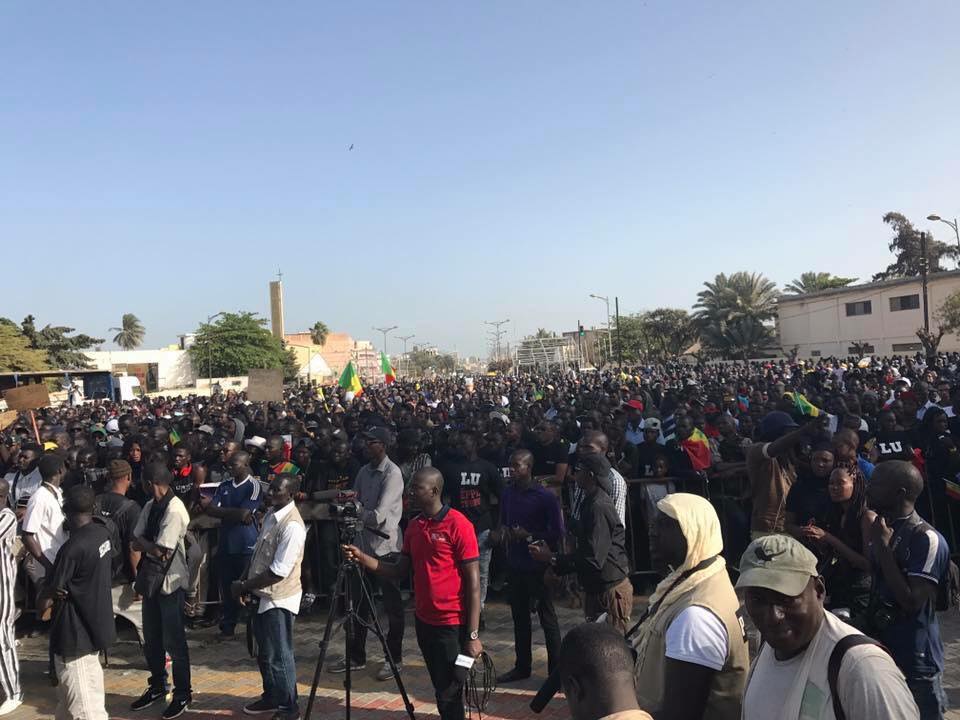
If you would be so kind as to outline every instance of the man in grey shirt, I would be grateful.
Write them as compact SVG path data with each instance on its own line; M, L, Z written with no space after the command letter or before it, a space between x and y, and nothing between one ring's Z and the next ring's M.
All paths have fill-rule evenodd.
M360 469L354 483L357 499L362 506L361 516L366 527L373 528L388 537L382 538L371 532L363 532L357 539L357 544L368 554L381 558L400 551L402 544L399 528L402 511L402 502L404 485L400 468L387 457L387 449L392 443L392 433L386 427L372 427L364 433L368 463ZM379 584L388 621L387 647L397 667L401 668L401 656L404 625L404 608L399 588L393 581L367 574L368 582L374 592ZM363 669L366 662L366 626L354 626L351 631L351 641L344 660L329 667L331 673L345 672L347 661L351 662L351 669ZM360 617L368 622L376 609L363 599L358 581L352 591ZM389 665L385 660L376 677L382 681L390 679L392 675Z

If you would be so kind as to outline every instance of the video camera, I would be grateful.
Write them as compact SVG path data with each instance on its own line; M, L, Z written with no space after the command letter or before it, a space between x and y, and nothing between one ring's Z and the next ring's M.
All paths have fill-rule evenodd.
M363 507L357 499L355 491L341 492L329 505L329 515L336 522L340 532L341 543L353 544L356 538L364 529L361 515Z

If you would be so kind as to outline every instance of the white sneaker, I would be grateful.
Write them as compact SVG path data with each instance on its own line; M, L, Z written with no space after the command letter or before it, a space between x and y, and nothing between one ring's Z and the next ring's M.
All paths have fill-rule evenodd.
M9 698L5 700L0 705L0 715L6 715L13 712L21 706L22 702L22 697L18 697L14 698Z
M376 679L379 681L385 681L392 678L393 674L389 663L385 661L376 675ZM402 663L397 661L396 666L398 675L402 670Z

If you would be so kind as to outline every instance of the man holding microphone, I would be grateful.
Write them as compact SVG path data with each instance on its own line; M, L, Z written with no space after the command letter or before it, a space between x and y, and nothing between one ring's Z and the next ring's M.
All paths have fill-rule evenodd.
M464 720L463 683L455 671L458 654L476 659L482 652L479 631L480 606L479 549L472 523L462 514L442 503L443 475L433 467L419 470L413 477L409 491L412 504L421 511L410 523L404 535L402 553L395 563L368 555L354 546L343 546L344 557L370 572L383 577L400 579L413 570L417 639L435 690L440 720Z

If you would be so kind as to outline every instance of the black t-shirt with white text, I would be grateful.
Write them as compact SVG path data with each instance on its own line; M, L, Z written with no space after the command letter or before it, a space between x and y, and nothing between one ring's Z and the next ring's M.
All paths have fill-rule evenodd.
M125 496L111 491L97 496L97 505L102 515L112 520L117 527L121 547L117 549L121 553L122 561L122 570L118 576L113 579L117 585L132 583L135 575L135 568L130 568L129 557L129 548L133 538L133 532L138 521L141 509L136 502Z
M472 523L477 533L490 529L492 521L491 512L491 497L500 498L503 484L500 472L492 463L482 459L471 461L465 460L447 464L442 469L445 493L450 499L450 505L465 515Z
M50 634L50 648L54 654L69 657L78 657L107 649L116 639L111 593L112 565L110 533L102 524L91 522L81 528L71 531L67 540L58 552L49 585L55 591L66 591L67 595L55 617Z

